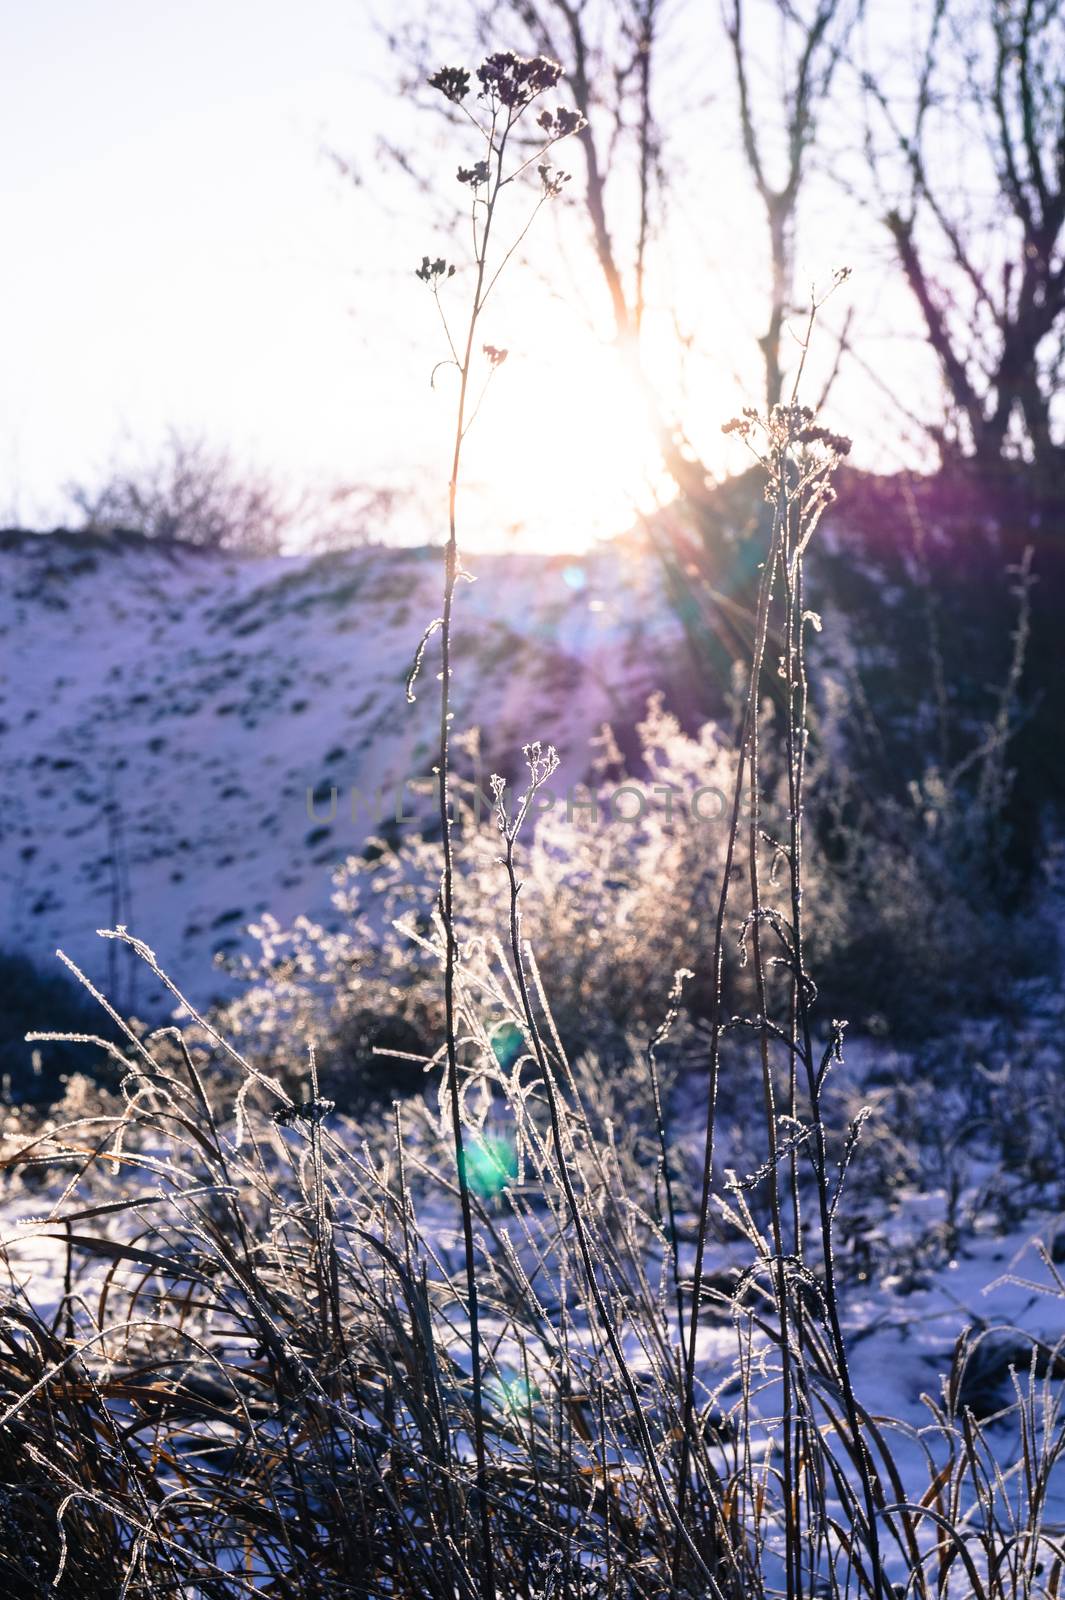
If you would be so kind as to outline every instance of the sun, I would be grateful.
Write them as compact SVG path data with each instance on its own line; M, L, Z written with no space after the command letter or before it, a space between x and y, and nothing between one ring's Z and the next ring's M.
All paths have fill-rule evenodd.
M675 496L675 486L663 466L651 423L646 393L615 347L586 333L582 339L556 340L548 347L532 342L512 351L494 376L470 432L467 449L467 483L478 492L477 522L484 526L476 542L555 552L580 552L599 539L613 537Z

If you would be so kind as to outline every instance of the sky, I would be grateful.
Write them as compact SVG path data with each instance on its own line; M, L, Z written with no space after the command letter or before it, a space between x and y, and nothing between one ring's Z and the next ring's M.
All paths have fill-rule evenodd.
M31 6L7 0L5 93L0 103L0 207L6 223L0 338L6 380L0 402L0 503L29 519L66 479L92 477L119 448L147 444L169 425L203 432L288 474L357 475L403 416L403 399L378 384L370 407L367 329L357 313L366 293L365 214L323 151L332 142L355 142L385 63L374 58L378 41L356 6L316 0L296 6L269 0L184 0L180 7L121 0L44 0Z
M394 88L396 73L365 0L184 0L180 6L117 0L3 0L6 93L0 100L0 203L8 242L0 268L0 521L45 524L66 515L62 485L98 481L111 462L147 460L167 427L201 434L300 488L345 484L413 490L390 532L398 538L438 538L454 398L447 375L427 381L443 351L434 309L412 269L436 244L430 212L379 155L379 140L439 148L442 172L471 156L439 122L420 124ZM487 337L512 351L470 444L471 521L482 540L575 545L622 528L667 490L642 425L641 407L614 363L590 278L570 298L544 287L558 241L558 219L545 219L518 284L501 293ZM695 333L705 355L692 404L706 424L700 439L713 466L728 467L718 428L745 398L761 309L736 240L759 225L739 175L702 131L692 147L716 209L680 217L676 257L667 263L677 300L651 329L651 364L674 344L673 309L698 304ZM805 268L823 282L848 242L830 217ZM350 159L356 180L339 170L330 150Z

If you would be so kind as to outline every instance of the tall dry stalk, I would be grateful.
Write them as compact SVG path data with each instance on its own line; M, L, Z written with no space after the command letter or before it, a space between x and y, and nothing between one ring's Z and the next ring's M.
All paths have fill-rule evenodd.
M443 68L428 81L454 106L461 110L482 138L484 154L456 176L471 191L474 283L460 355L439 297L440 284L455 275L455 266L425 257L417 273L432 289L450 348L450 363L458 368L459 384L448 498L448 530L442 615L432 622L421 640L408 684L408 698L413 698L413 681L430 636L439 629L441 639L440 706L437 785L442 861L439 907L444 945L445 1051L463 1229L471 1349L477 1490L482 1542L482 1594L492 1600L495 1594L484 1428L483 1381L472 1211L460 1092L455 979L458 951L455 929L454 870L450 784L450 740L452 684L452 624L456 587L462 573L457 536L457 511L463 444L477 412L468 417L468 402L476 339L487 301L503 269L533 220L531 215L493 273L488 274L493 229L502 190L536 164L542 189L532 216L548 198L557 197L566 178L546 165L544 155L554 143L583 126L582 115L562 108L542 112L536 122L545 135L534 155L521 158L509 173L504 166L515 131L528 109L560 80L561 66L545 57L522 58L508 52L491 54L477 70L479 116L469 110L470 75L463 69ZM508 353L487 343L482 350L487 363L486 387Z
M810 1010L814 987L806 966L803 901L805 876L803 822L808 694L805 655L806 629L820 622L804 609L803 563L808 546L832 497L831 474L850 443L820 426L797 399L819 302L814 301L791 397L763 419L751 409L728 428L746 439L765 471L773 521L757 598L754 642L740 732L728 838L714 928L706 1133L686 1348L678 1494L682 1514L689 1492L697 1339L714 1177L721 1042L729 1027L748 1026L757 1036L767 1154L761 1178L767 1189L772 1244L771 1269L781 1370L782 1408L781 1430L787 1600L802 1594L803 1480L797 1464L810 1459L808 1404L804 1397L804 1283L809 1277L802 1230L798 1169L798 1147L809 1144L813 1152L823 1306L862 1499L873 1594L879 1599L884 1581L880 1565L875 1473L865 1445L841 1327L831 1239L835 1205L829 1173L822 1093L825 1075L840 1047L841 1027L833 1022L827 1047L818 1053ZM784 652L777 671L784 682L783 760L788 798L787 841L767 839L763 828L760 723L770 619L779 610ZM756 1011L753 1018L726 1018L723 980L726 924L745 802L747 872L750 906L742 921L742 946L751 963ZM766 842L787 867L787 915L765 903L761 855ZM764 940L770 938L789 979L782 1019L774 1017ZM781 1044L786 1051L787 1112L779 1108L773 1057ZM790 1174L792 1239L786 1239L779 1178L786 1157ZM803 1067L808 1122L799 1121L797 1069ZM674 1578L680 1577L680 1541L675 1547Z

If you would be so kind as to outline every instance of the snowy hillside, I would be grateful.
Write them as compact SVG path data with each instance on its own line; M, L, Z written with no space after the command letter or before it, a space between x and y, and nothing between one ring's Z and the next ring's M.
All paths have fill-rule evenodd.
M267 908L280 917L329 915L329 869L395 816L398 787L432 772L437 659L431 642L413 706L403 689L419 636L439 610L440 552L375 548L317 557L244 559L122 538L9 534L0 548L0 721L5 779L0 807L0 889L4 943L41 960L60 945L96 978L120 982L119 1003L149 1006L143 983L130 993L131 976L93 930L121 922L150 943L178 982L201 1004L219 987L212 956L240 946L245 924ZM456 735L480 726L484 769L516 774L523 742L541 736L559 745L566 785L585 777L601 722L631 727L655 688L676 699L687 675L684 635L663 597L653 557L616 545L581 558L496 555L471 560L478 581L461 585L457 605ZM405 792L403 816L426 803Z

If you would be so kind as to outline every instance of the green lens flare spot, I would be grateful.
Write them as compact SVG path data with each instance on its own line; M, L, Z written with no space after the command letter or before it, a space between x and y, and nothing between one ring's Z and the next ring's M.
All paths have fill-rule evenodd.
M492 1037L492 1049L500 1066L505 1070L509 1070L522 1052L525 1043L523 1034L515 1024L509 1022L494 1030Z
M518 1173L517 1155L512 1139L500 1136L489 1135L480 1137L469 1149L467 1155L467 1175L470 1188L482 1198L493 1198L501 1194L504 1189L516 1181Z

